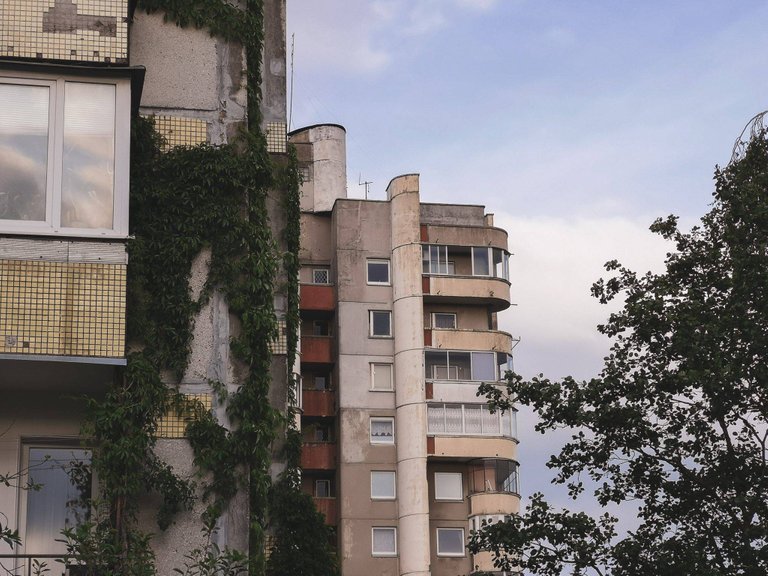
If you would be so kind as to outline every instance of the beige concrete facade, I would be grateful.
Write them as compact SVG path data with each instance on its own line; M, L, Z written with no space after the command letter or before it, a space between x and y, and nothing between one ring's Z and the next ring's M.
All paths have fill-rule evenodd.
M84 407L81 395L99 397L120 378L118 366L124 365L132 343L126 343L126 275L131 273L127 255L130 121L133 114L156 118L156 129L166 138L168 147L230 143L247 121L247 80L244 47L190 26L182 28L165 19L162 10L149 15L127 0L8 0L0 3L0 86L45 88L56 97L72 83L114 86L115 160L113 170L98 174L126 194L113 194L112 228L95 229L56 226L24 228L24 217L0 217L0 473L21 470L35 448L80 449ZM210 383L218 380L231 391L237 389L242 370L231 357L229 345L238 332L224 296L216 291L195 319L189 364L179 386L181 392L196 396L213 409L221 423L227 424L225 411ZM265 0L261 95L261 117L270 152L286 153L285 0ZM154 517L158 503L149 497L140 503L141 529L153 533L158 574L169 574L184 564L186 554L203 543L200 516L206 503L200 498L192 511L180 514L168 530L160 533ZM176 416L161 421L156 454L186 479L196 476L192 453ZM247 495L239 493L220 519L214 539L220 547L248 550ZM273 342L271 402L280 410L285 410L287 376L300 368L286 365L285 341ZM27 491L0 486L0 510L25 541ZM205 283L211 254L203 249L194 262L190 280L190 293L198 294ZM273 235L281 243L283 222L282 190L271 193L268 207ZM62 551L52 539L44 548L21 549L22 553L52 554ZM275 297L275 313L281 320L285 313L285 298ZM60 217L47 196L46 222ZM273 473L281 471L280 446L275 446ZM5 183L2 172L7 167L0 163L0 182ZM0 554L13 552L0 543ZM98 108L87 111L100 118Z
M476 394L478 385L492 374L499 380L516 338L497 329L496 313L510 305L506 232L493 227L493 218L480 206L420 204L418 174L395 177L388 188L386 201L347 199L345 190L343 128L331 125L311 127L291 133L306 180L302 188L301 283L307 288L327 281L336 297L332 311L323 303L303 300L301 314L310 329L319 321L331 324L335 354L324 364L302 368L305 388L316 386L316 373L330 373L337 411L324 422L336 430L338 457L332 470L305 469L305 490L316 490L307 478L332 479L337 516L326 520L337 528L339 558L344 576L365 574L453 576L493 569L486 555L471 556L465 547L471 529L485 519L496 520L519 510L514 415L491 415ZM301 425L314 425L319 418L305 414ZM431 359L430 372L425 367L425 353L443 354ZM304 349L303 361L314 353L309 344ZM484 257L495 266L483 271Z

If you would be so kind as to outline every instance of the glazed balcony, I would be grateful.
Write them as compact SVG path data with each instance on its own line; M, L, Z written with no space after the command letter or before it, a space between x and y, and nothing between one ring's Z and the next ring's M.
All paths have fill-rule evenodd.
M313 497L313 501L317 510L325 515L325 525L334 526L337 524L337 502L336 498L330 497Z
M300 284L300 309L303 311L323 311L327 312L335 310L336 304L334 286L326 284Z
M509 271L509 253L502 247L476 246L458 246L438 244L423 244L422 252L423 291L425 302L444 303L468 303L468 300L475 304L489 306L493 312L508 308L510 304Z
M337 444L334 442L307 442L302 445L301 460L301 467L305 470L332 470L336 468L337 464Z
M333 348L332 344L333 340L331 336L301 335L301 359L302 363L320 364L328 364L333 363Z
M302 395L302 407L304 416L316 416L321 417L334 416L336 411L335 391L329 390L316 390L304 389Z

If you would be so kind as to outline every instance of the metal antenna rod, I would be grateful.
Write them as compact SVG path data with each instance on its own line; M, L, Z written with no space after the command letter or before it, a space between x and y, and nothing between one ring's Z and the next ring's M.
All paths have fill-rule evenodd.
M360 172L359 176L359 180L358 184L361 186L365 186L365 197L366 201L368 199L369 191L369 186L374 182L372 181L362 181L362 176Z

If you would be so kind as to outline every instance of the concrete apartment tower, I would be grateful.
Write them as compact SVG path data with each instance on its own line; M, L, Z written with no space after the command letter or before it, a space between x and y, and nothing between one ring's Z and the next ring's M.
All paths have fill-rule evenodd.
M132 115L152 116L168 147L230 143L248 121L246 54L243 44L210 34L209 28L178 27L160 11L148 15L135 0L4 0L0 5L0 398L0 474L33 468L45 487L39 492L0 485L0 525L18 529L24 547L11 549L0 541L0 554L19 556L0 560L3 566L26 574L35 556L63 554L59 531L71 520L67 511L67 477L49 465L42 474L40 463L90 459L90 451L80 436L85 406L82 395L100 399L126 364L130 349L126 344L126 276L132 272L129 257L129 146ZM227 419L210 383L214 380L235 391L238 369L229 345L238 330L225 297L216 290L195 319L189 364L177 388L216 412L220 422ZM260 119L274 161L286 158L285 0L264 0L261 86ZM176 523L153 539L159 574L170 574L201 541L200 517L204 504L198 501L193 511L176 516ZM195 472L183 422L171 414L158 424L156 454L183 476L193 477ZM218 545L248 550L247 496L240 492L219 517ZM288 373L284 341L273 346L271 397L278 409L284 409ZM268 201L273 236L280 243L284 221L280 190L273 190ZM203 250L194 261L189 287L192 294L199 294L205 279L210 254ZM159 532L152 516L158 502L148 497L139 514L148 532ZM279 320L285 315L286 297L274 294L274 311ZM48 566L61 572L65 568L48 558ZM23 472L19 484L29 479Z
M344 576L364 574L445 576L495 570L487 553L471 556L465 547L470 530L519 511L517 445L514 414L492 414L476 395L479 383L501 381L511 359L513 337L497 329L497 313L510 305L507 235L479 205L420 204L418 174L395 177L388 186L386 201L346 198L345 129L338 125L319 125L293 131L288 138L295 145L302 171L301 318L303 485L337 531L339 556Z

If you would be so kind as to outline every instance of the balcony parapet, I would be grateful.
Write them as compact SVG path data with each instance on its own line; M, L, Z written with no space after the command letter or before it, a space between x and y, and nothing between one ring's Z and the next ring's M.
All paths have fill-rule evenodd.
M472 330L450 329L431 329L432 347L445 349L468 350L489 350L503 352L510 352L516 343L512 335L506 332L495 330Z
M333 363L333 338L330 336L301 335L301 361L304 363L319 363L328 364Z
M318 284L300 284L300 309L308 311L334 311L336 307L335 290L334 285Z
M313 497L313 501L317 510L325 515L325 525L334 526L337 524L337 499L333 497Z
M304 416L334 416L336 411L335 392L331 390L303 390L302 397L302 407Z
M334 470L337 466L337 444L334 442L310 442L302 444L301 461L301 467L305 470Z
M471 303L489 306L492 311L500 311L506 309L511 305L510 296L510 282L501 278L486 276L467 276L432 274L423 276L422 286L424 301L445 304L464 304Z

